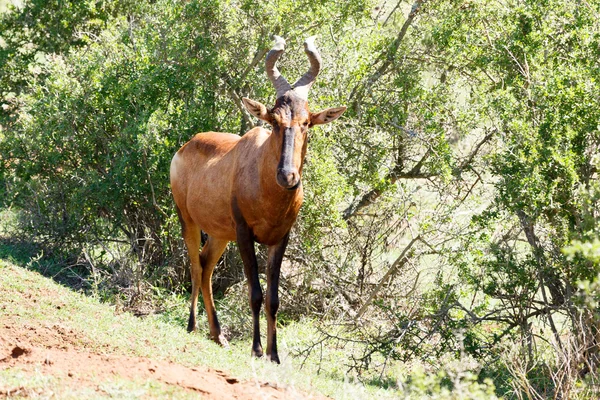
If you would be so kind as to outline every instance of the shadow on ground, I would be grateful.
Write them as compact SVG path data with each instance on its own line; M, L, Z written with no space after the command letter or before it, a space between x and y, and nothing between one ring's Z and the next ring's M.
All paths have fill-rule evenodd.
M77 291L86 290L89 286L88 279L90 275L90 271L82 264L78 264L76 260L72 260L52 253L48 251L42 246L21 240L8 237L0 237L0 258L9 261L18 266L35 271L46 277L50 278L56 282Z

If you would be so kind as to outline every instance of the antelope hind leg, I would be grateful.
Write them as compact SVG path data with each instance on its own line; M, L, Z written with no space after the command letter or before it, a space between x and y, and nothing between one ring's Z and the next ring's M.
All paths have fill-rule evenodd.
M186 245L190 262L192 286L190 312L187 329L189 333L196 329L197 303L199 292L200 292L202 276L202 267L200 263L199 249L200 243L200 228L192 222L186 222L180 215L184 241Z
M207 241L202 250L200 257L200 261L202 268L202 274L201 289L210 330L211 339L223 347L228 347L228 342L222 333L218 320L214 303L212 288L212 275L216 264L223 253L228 243L228 240L222 240L209 236Z

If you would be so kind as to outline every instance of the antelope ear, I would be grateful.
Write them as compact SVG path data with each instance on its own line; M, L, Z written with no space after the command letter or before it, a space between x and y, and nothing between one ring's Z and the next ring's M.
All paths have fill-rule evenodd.
M245 107L251 114L257 118L262 120L268 123L272 123L266 107L262 103L246 98L242 98L243 103Z
M346 111L347 107L343 106L344 107L339 107L327 109L317 113L311 113L311 126L323 124L331 122L338 118Z

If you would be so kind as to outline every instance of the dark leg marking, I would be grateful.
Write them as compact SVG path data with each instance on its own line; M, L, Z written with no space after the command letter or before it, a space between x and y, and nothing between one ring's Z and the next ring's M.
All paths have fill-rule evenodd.
M235 198L232 203L232 208L236 224L236 231L237 241L244 266L244 270L249 286L249 297L253 318L253 337L252 354L257 357L262 357L263 353L260 337L259 318L260 310L263 299L263 295L258 276L258 265L254 245L253 233L241 214Z
M277 322L277 313L279 306L279 302L278 291L281 265L288 242L289 238L289 231L277 245L269 246L268 253L267 287L266 304L265 304L267 319L267 355L274 363L280 363L277 350L276 328Z

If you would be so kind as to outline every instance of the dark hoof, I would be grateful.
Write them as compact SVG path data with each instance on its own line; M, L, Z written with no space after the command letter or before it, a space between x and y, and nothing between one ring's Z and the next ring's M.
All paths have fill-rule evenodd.
M195 324L189 323L188 322L187 331L189 333L193 333L191 332L195 331Z
M187 331L189 332L193 332L196 328L196 319L194 313L190 313L189 319L188 320Z
M280 364L280 362L279 358L277 354L275 354L268 357L268 359L272 362L278 364Z
M263 356L263 352L262 348L257 348L259 349L253 349L252 352L252 356L259 358L262 358Z

